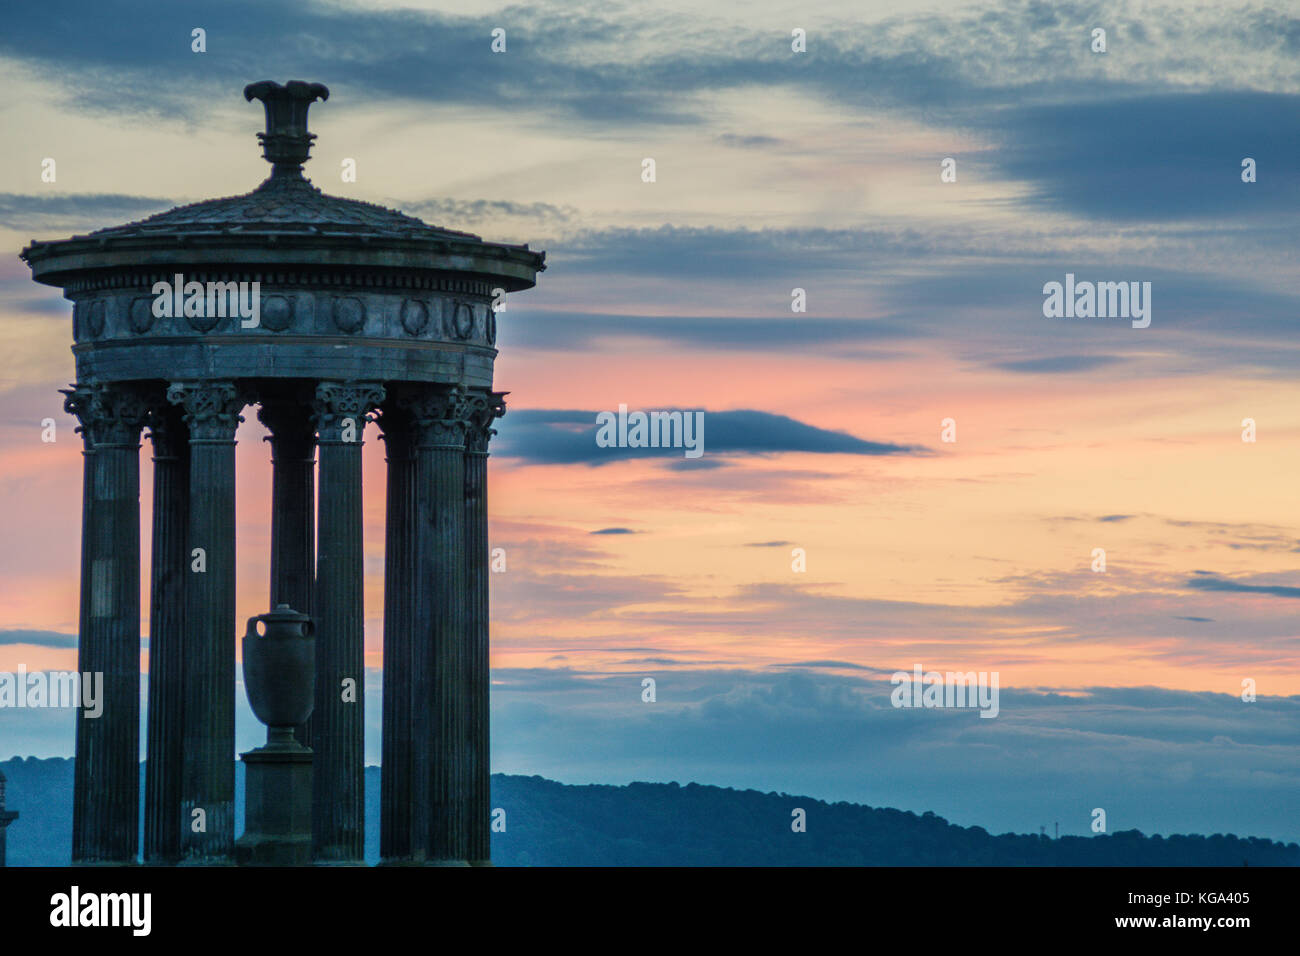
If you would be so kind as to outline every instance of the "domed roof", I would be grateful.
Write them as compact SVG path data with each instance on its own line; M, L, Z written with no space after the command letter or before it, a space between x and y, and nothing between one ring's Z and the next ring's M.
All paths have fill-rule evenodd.
M266 112L266 132L257 134L265 159L273 165L271 176L250 193L189 204L139 220L56 241L33 241L20 252L38 282L62 285L73 275L91 270L143 265L230 263L259 264L326 264L336 267L396 267L470 272L491 278L509 291L533 286L536 272L545 269L545 254L521 245L485 241L475 234L434 226L385 206L325 194L301 174L316 135L307 131L307 109L314 100L330 96L324 85L293 81L283 85L266 80L245 87L245 99L262 99Z
M175 237L178 233L256 235L344 235L354 238L365 236L378 239L458 239L482 242L481 238L471 233L435 227L416 218L377 204L328 195L300 176L272 176L250 193L189 204L133 222L92 231L87 238L111 239L157 235Z

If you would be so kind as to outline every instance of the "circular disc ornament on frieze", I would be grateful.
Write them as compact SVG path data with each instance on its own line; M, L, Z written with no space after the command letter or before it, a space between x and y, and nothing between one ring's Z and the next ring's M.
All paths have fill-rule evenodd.
M366 315L365 307L359 298L352 297L339 297L334 300L333 309L333 317L336 327L345 333L352 334L357 332L364 326Z
M131 301L128 312L129 323L134 332L138 334L144 334L151 329L155 321L155 317L153 313L153 297L137 297Z
M405 331L412 336L419 335L427 327L429 316L429 309L424 302L414 299L405 299L401 309L401 322Z
M189 314L185 317L192 328L200 332L208 332L215 328L221 320L221 316L217 314L217 309L207 307L207 299L203 298L196 314ZM185 304L188 304L188 296Z
M278 332L286 330L293 322L295 309L293 300L281 295L271 295L264 298L261 303L260 318L261 324L270 330Z
M458 300L454 302L451 319L452 331L458 339L467 339L473 334L474 318L472 306L468 303Z

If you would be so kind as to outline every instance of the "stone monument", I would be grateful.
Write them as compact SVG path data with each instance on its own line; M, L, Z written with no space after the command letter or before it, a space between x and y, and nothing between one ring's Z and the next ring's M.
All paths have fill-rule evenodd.
M139 448L145 430L154 460L144 855L146 863L230 863L234 847L235 584L235 431L250 403L270 432L272 483L270 606L286 604L317 622L314 714L297 734L313 750L312 859L324 863L360 862L363 855L363 657L362 436L369 422L381 430L387 456L383 661L381 857L391 863L487 862L489 855L487 451L505 393L493 390L497 301L534 284L545 254L438 227L381 206L324 194L302 175L314 135L306 130L309 105L330 95L320 83L262 81L243 91L265 105L266 131L258 135L271 175L251 193L179 207L137 222L24 248L34 281L60 287L72 304L76 383L64 392L84 442L79 670L104 673L105 703L100 719L77 719L73 862L130 863L138 858L140 649Z

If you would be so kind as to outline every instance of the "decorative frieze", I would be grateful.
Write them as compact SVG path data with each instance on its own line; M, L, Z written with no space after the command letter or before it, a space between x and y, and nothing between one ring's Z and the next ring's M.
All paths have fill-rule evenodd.
M171 301L166 309L158 309L150 286L84 294L74 303L74 340L80 344L119 341L167 343L171 339L201 337L224 341L256 341L291 336L307 336L491 346L495 343L496 321L489 289L479 295L429 290L421 294L361 286L330 291L286 284L270 284L256 277L243 285L257 289L259 310L255 324L218 298L227 283L233 284L242 273L227 274L194 272L183 274L187 285L216 288L211 305L206 294L198 305L177 310ZM159 281L175 282L175 274Z

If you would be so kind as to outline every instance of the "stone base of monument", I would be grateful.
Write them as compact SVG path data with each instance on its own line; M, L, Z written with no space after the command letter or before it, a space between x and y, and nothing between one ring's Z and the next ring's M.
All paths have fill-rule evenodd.
M235 843L236 862L245 866L312 866L312 752L291 739L279 741L240 755L246 766L246 825L244 834Z

